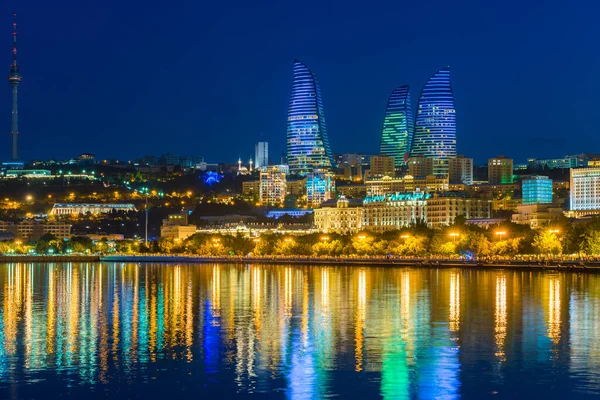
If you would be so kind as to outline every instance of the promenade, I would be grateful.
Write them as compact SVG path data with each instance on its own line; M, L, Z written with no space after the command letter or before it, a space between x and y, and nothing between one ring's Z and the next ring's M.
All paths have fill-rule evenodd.
M107 262L171 263L232 263L251 264L255 263L266 264L322 265L349 266L384 266L407 267L459 268L499 269L554 270L600 272L600 261L562 260L523 260L471 261L453 258L403 258L371 257L315 257L293 256L261 257L204 257L180 255L112 255L100 257L100 261Z

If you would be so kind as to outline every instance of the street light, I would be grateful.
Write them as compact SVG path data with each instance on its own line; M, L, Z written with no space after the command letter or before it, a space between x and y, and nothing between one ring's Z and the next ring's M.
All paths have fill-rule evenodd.
M506 231L496 231L495 234L496 235L500 237L501 238L502 238L506 235Z
M324 235L320 237L320 239L321 241L325 241L329 240L329 237L326 235Z
M550 233L559 234L560 232L560 230L558 229L550 229L549 231Z
M411 236L407 234L404 234L400 236L400 238L405 240L409 238Z
M453 232L449 233L449 237L450 235L453 239L455 243L457 239L457 238L461 235L457 232Z

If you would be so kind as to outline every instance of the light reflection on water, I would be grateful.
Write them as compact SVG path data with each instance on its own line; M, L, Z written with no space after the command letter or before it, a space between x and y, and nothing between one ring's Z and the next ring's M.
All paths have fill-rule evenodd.
M84 263L80 264L0 264L0 397L78 397L85 395L120 397L192 397L202 394L229 396L257 394L275 398L367 397L400 398L467 398L543 396L549 398L600 396L600 275L589 274L354 267L303 267L248 265L153 265Z

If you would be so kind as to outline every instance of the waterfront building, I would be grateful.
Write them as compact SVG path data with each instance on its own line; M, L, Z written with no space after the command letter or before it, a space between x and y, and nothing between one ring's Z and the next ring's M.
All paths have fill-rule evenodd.
M395 161L394 157L382 154L382 155L371 156L370 171L370 176L373 177L384 177L382 176L395 177Z
M466 219L478 219L491 217L491 200L469 198L462 194L435 194L426 200L427 204L426 215L427 225L432 228L439 228L454 224L455 220L457 216L462 216Z
M464 157L463 155L459 155L455 158L449 159L449 183L451 184L462 183L468 185L473 185L473 158Z
M410 98L410 89L408 85L404 85L395 89L391 94L388 100L382 131L380 142L380 153L393 158L395 167L399 167L405 164L407 158L410 152L413 137L414 125L414 118L412 112Z
M287 184L286 179L286 173L280 170L278 166L269 166L266 171L260 173L260 185L259 189L260 201L261 205L278 205L283 204L286 194L286 188Z
M398 192L418 192L416 191L427 192L444 191L448 190L448 179L447 175L437 175L417 176L407 175L401 178L395 178L385 177L378 179L367 180L365 183L366 187L366 194L369 196L375 196Z
M307 176L306 180L306 187L307 205L310 207L319 207L320 204L335 197L335 176L327 169L314 168Z
M552 180L545 176L532 176L523 178L522 183L522 203L526 205L529 204L551 204L552 202L553 185Z
M0 232L8 232L13 234L15 238L26 242L38 240L40 238L45 234L51 234L62 240L70 238L72 225L64 222L40 222L29 220L23 220L23 221L16 223L4 221L0 221Z
M84 215L88 213L95 214L110 213L116 211L121 211L125 212L136 211L135 206L130 203L120 204L122 203L55 203L50 211L50 215L73 215L77 214Z
M370 196L366 198L363 203L363 219L362 228L377 232L382 232L391 230L395 230L410 226L418 222L424 222L426 219L426 213L427 199L432 195L424 193L394 193L376 196Z
M569 217L579 217L587 215L593 215L600 214L600 167L589 167L587 168L574 168L570 170L570 210L568 214Z
M323 203L320 208L314 210L314 224L317 230L321 232L328 233L333 232L343 234L356 233L362 229L362 218L363 208L361 207L362 201L358 200L351 200L347 199L343 196L335 200L333 199Z
M190 236L195 235L197 228L195 225L188 225L188 216L185 212L180 214L172 214L167 216L169 218L163 219L161 229L161 237L176 240L183 240Z
M562 208L550 204L528 203L524 203L517 206L517 213L512 215L511 221L517 224L528 225L532 228L536 228L549 225L550 223L558 220L563 216L563 212Z
M269 162L268 161L268 142L258 142L255 146L255 168L259 168L263 167L268 166Z
M419 155L408 158L408 175L417 176L423 176L432 175L434 170L434 159L426 157L422 155Z
M513 183L513 160L502 156L497 157L488 159L488 183L493 185L498 184L509 184Z
M448 174L448 160L456 156L456 115L449 67L445 67L436 72L426 83L421 92L417 107L413 140L410 152L411 156L421 155L434 159L434 174Z
M584 166L579 157L573 156L567 156L562 158L548 159L542 159L530 158L527 160L527 164L530 168L537 169L567 169L580 167ZM588 166L592 166L588 162Z
M327 134L322 98L318 81L310 69L300 61L294 59L294 74L291 94L289 99L287 127L287 160L291 173L306 174L314 167L333 167L333 159Z

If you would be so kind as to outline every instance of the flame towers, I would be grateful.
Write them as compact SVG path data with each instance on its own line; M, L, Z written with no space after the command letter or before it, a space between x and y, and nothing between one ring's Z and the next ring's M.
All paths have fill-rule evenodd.
M395 167L399 167L404 164L410 150L413 137L414 123L414 119L412 113L410 99L410 89L408 85L404 85L395 89L389 97L381 135L380 148L379 152L388 156L394 157L394 161Z
M315 167L324 167L328 168L333 166L333 159L327 134L321 93L317 79L308 67L298 60L294 60L294 73L292 91L289 99L287 127L287 158L291 173L305 174L309 172Z
M448 174L448 159L456 157L456 118L453 94L451 84L449 67L445 67L436 72L426 83L421 92L418 104L411 153L412 157L420 155L434 159L434 174Z
M10 161L16 161L19 159L18 144L18 89L22 79L19 71L19 67L17 61L17 33L16 14L14 14L13 31L13 63L12 63L8 79L12 88L12 109L11 132L11 140Z

